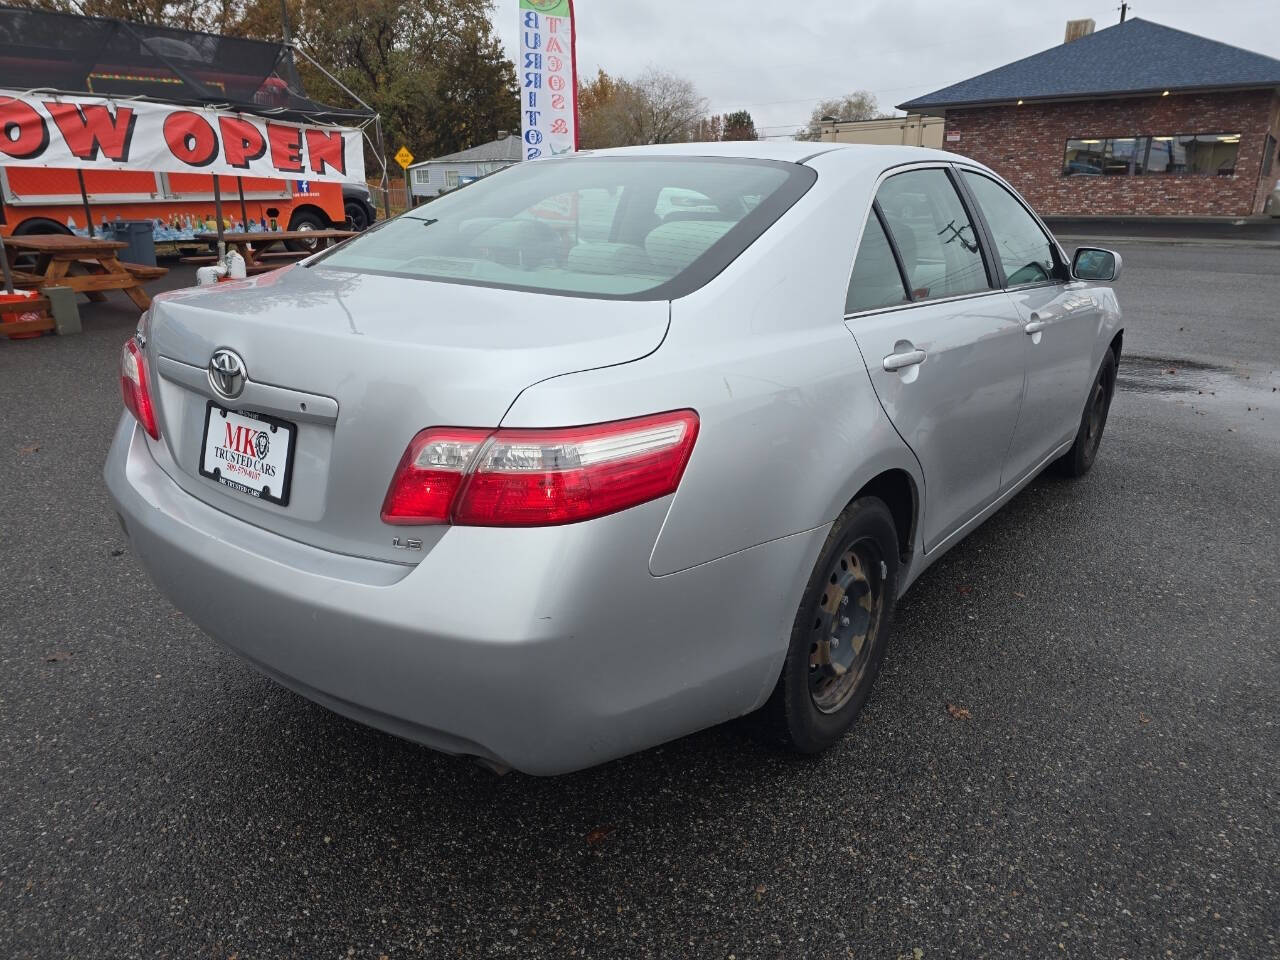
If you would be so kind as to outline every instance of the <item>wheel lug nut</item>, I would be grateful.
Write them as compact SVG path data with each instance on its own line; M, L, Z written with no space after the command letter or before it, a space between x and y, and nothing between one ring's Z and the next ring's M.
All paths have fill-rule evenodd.
M839 637L834 635L830 637L829 643L831 648L834 649L838 647L840 642Z
M846 595L841 598L840 605L842 608L848 606L849 599L847 595Z
M848 627L850 624L850 618L846 617L841 617L841 627Z

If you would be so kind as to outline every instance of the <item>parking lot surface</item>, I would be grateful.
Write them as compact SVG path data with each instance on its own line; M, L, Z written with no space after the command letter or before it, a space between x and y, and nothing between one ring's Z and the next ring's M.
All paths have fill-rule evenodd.
M811 760L782 756L754 741L749 723L736 722L585 772L555 779L501 776L352 723L275 686L200 633L156 593L136 564L109 504L99 472L120 406L116 354L137 318L124 300L83 307L84 335L0 344L0 955L6 957L832 957L1264 957L1280 952L1280 495L1280 251L1265 248L1124 244L1125 359L1098 466L1081 482L1042 477L922 577L902 602L884 671L866 711L839 749Z

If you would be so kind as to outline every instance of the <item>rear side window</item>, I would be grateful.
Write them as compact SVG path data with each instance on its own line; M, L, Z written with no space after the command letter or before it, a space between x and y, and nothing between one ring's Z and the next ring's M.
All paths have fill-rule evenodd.
M995 252L1000 261L1009 287L1054 279L1057 272L1053 246L1040 226L1017 199L1002 186L986 176L967 170L963 174L986 220L995 244Z
M868 218L858 249L846 298L846 314L883 308L909 302L892 250L876 213L872 211Z
M763 160L687 157L581 157L523 162L423 205L311 261L312 266L549 293L620 299L668 299L685 295L710 280L752 243L814 183L816 172L797 164Z
M899 251L914 301L982 292L990 287L975 228L946 172L940 169L906 171L888 178L880 187L877 198L887 226Z

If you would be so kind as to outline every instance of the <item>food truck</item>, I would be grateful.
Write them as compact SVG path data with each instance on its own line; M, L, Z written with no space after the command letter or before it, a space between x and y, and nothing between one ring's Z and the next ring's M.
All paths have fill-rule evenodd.
M226 229L316 229L369 224L373 214L364 184L364 127L377 120L372 110L335 108L313 101L303 92L290 45L130 23L119 20L0 6L0 225L2 234L81 233L119 221L152 221L156 240L180 239L213 227L219 204Z

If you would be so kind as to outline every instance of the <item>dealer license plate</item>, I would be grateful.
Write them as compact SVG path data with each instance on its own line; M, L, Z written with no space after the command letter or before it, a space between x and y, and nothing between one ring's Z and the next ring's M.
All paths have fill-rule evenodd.
M199 473L243 494L281 505L287 505L289 498L293 450L297 428L295 424L262 414L245 411L230 411L208 402Z

